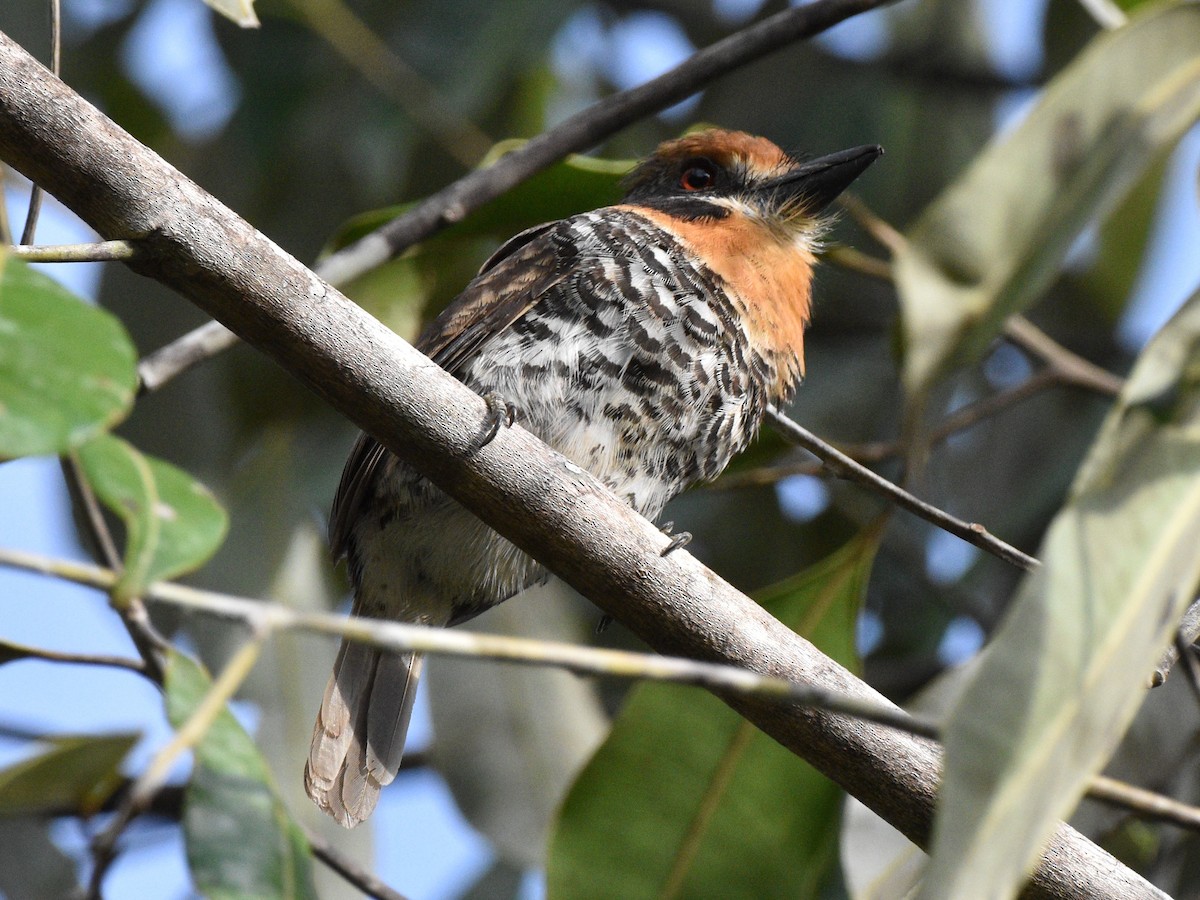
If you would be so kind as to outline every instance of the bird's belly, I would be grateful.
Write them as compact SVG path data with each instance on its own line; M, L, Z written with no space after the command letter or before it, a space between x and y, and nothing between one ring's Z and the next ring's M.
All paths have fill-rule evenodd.
M511 331L494 339L464 374L464 381L479 393L495 392L517 409L517 422L601 481L629 505L654 520L671 497L697 481L713 477L747 444L761 416L764 392L719 351L689 350L692 366L686 371L669 370L656 358L637 352L630 341L598 342L584 334L586 322L574 330L565 327L554 340L531 345ZM360 574L358 596L364 614L449 625L469 618L546 578L547 570L399 461L374 498L376 514L364 517L355 534L355 568Z

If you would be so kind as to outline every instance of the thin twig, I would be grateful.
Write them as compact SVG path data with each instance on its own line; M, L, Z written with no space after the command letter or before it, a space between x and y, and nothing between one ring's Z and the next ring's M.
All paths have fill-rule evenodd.
M23 658L29 658L74 664L112 667L126 669L141 674L145 673L146 667L143 661L128 657L100 654L88 654L58 651L28 645L8 640L0 640L0 660L7 661Z
M545 641L306 611L161 581L146 588L145 599L206 614L243 621L258 633L280 630L298 630L342 637L391 650L513 662L566 669L577 674L647 679L699 686L725 693L788 700L931 738L937 735L936 723L915 719L894 708L859 700L817 687L755 673L745 669L681 658L586 647L560 642ZM116 574L107 569L0 547L0 563L108 590L116 583Z
M1200 831L1200 808L1176 800L1161 794L1101 775L1095 775L1092 779L1087 790L1087 796L1092 799L1129 809L1140 817L1169 823L1194 831Z
M53 263L127 261L133 259L138 252L136 242L122 240L114 240L86 243L62 245L32 245L24 244L7 247L7 253L30 262L48 262Z
M1115 398L1125 384L1123 379L1100 367L1064 347L1023 316L1014 315L1007 320L1004 327L1005 336L1029 352L1040 358L1048 365L1057 371L1064 382Z
M474 171L420 202L413 209L322 261L314 271L334 286L345 284L443 228L462 220L470 213L573 152L585 151L627 126L685 98L720 77L799 40L816 35L852 16L897 2L893 0L821 0L780 12L718 41L696 53L674 69L636 88L612 94L500 158L492 166ZM153 378L143 378L143 390L150 392L195 365L234 345L238 339L222 327L205 325L162 348L146 360L146 367L155 370Z
M1022 315L1013 315L1005 322L1004 332L1006 337L1056 370L1062 382L1114 397L1120 392L1125 380L1062 346ZM871 236L893 254L903 251L907 243L905 236L872 210L860 198L844 193L839 200L841 207ZM895 281L891 264L850 248L834 247L825 256L835 264L881 280Z
M351 884L368 896L380 900L407 900L404 896L379 879L372 873L360 867L353 861L339 851L325 838L314 831L306 828L305 835L314 855Z
M900 253L907 244L907 240L902 233L881 217L875 213L856 195L851 192L846 192L839 197L837 203L862 229L892 254Z
M767 418L784 438L814 454L835 474L864 486L882 495L903 508L997 557L1025 570L1031 570L1040 565L1039 561L995 537L982 525L963 521L925 502L868 469L794 422L772 406L768 408Z
M872 278L890 283L894 281L894 275L891 263L873 256L855 248L844 245L830 245L821 254L821 259L832 263L846 269Z
M239 343L238 336L214 319L196 328L172 342L146 356L138 364L139 391L143 394L152 392L192 367Z
M948 416L929 434L930 446L935 446L1012 406L1029 398L1059 382L1058 373L1047 367L1014 387L985 397L960 409ZM793 462L768 465L723 476L711 485L708 489L725 490L765 486L796 475L816 475L827 468L821 461L804 460ZM842 446L835 448L859 464L876 464L903 455L904 445L897 439Z

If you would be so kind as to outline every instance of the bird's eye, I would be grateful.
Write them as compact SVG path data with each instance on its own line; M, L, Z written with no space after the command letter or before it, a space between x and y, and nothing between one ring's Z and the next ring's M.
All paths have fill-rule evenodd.
M716 169L713 163L705 159L691 160L684 166L680 181L680 187L686 191L702 191L712 188L716 181Z

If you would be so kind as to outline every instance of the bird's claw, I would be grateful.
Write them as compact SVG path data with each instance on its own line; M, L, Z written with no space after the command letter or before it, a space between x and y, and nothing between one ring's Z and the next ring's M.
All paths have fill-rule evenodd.
M487 405L487 411L481 432L474 448L476 452L489 444L497 435L502 427L509 427L513 425L517 415L516 407L503 398L499 393L493 391L486 394L482 397Z
M614 618L610 615L605 613L601 615L597 622L595 633L598 635L604 633L611 624Z
M660 529L664 535L670 536L671 540L665 548L661 551L660 555L664 557L690 543L692 536L691 532L682 531L677 534L672 534L674 525L674 522L667 522Z

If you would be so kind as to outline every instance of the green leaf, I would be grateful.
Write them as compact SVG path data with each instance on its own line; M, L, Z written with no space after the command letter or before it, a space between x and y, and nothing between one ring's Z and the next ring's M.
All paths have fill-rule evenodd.
M56 282L0 249L0 459L65 452L120 422L131 408L137 383L135 348L119 321L104 310L86 304Z
M1200 314L1197 293L1148 345L1080 470L1067 504L1052 523L1042 549L1043 567L1028 578L965 691L945 733L946 769L924 897L1005 897L1016 890L1057 821L1074 807L1090 778L1109 758L1142 700L1152 671L1200 577Z
M223 709L195 750L195 767L186 791L183 823L189 865L198 890L207 897L224 900L316 898L312 880L311 851L300 827L288 814L266 764L254 742L227 709ZM168 717L174 728L181 728L212 686L210 677L196 662L174 651L169 656L166 675L166 705Z
M1111 209L1200 114L1200 7L1188 3L1156 6L1118 30L1102 34L1050 84L1031 113L1016 129L993 142L964 174L927 209L910 232L907 245L897 256L895 271L902 304L905 345L905 382L911 393L921 394L954 364L977 359L999 333L1005 318L1028 307L1049 283L1080 231L1097 215Z
M712 695L650 682L633 690L609 737L569 792L551 842L548 870L549 896L556 898L718 897L722 898L815 897L835 861L840 790L811 767L749 724ZM874 528L804 573L763 593L763 606L845 664L854 665L854 627L879 538Z
M243 28L256 28L261 26L254 9L254 0L205 0L203 1L215 11Z
M94 813L121 783L120 765L138 738L138 734L116 734L104 736L59 737L51 739L49 750L0 771L0 816L8 817L51 812L76 811L85 815Z
M137 596L151 583L191 571L205 562L221 544L228 525L226 513L205 487L174 466L141 453L120 438L104 434L79 449L78 458L88 481L100 499L123 520L126 527L125 567L115 594L125 597Z

